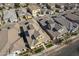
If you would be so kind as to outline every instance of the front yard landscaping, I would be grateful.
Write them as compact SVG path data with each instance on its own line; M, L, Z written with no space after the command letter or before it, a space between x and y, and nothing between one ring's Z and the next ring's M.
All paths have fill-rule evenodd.
M62 37L58 39L61 40L62 38L62 42L61 43L67 44L73 40L69 39L70 37L75 36L79 33L79 28L78 30L74 32L70 32L69 34L69 32L62 35Z
M47 42L49 43L45 44L46 48L49 48L53 46L52 42Z
M29 56L29 52L28 51L24 51L20 53L19 56Z
M62 42L60 43L67 44L73 40L68 38L72 37L70 36L74 36L78 34L79 32L79 30L77 30L77 31L69 33L64 33L66 34L62 35L62 37L56 40L60 40ZM45 48L41 45L40 47L37 47L31 50L32 51L26 50L28 51L21 51L23 52L18 55L22 56L29 56L29 55L38 53L43 51L44 49ZM46 48L49 48L53 46L52 42L50 41L46 43L45 44Z
M42 45L41 47L35 48L34 51L36 53L38 53L44 50L44 47Z

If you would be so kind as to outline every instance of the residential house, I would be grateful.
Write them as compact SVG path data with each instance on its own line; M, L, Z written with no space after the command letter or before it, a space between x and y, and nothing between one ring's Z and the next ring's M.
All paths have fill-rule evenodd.
M38 12L40 12L41 8L40 10L40 7L34 4L30 4L29 6L28 4L28 10L33 16L37 16Z
M59 3L54 4L50 3L48 4L51 8L52 12L58 11L59 12L63 12L64 10L64 4L62 3L63 4Z
M79 16L78 16L74 14L69 13L65 15L66 18L72 22L78 23L79 25Z
M17 22L18 21L15 11L15 9L11 9L9 10L3 10L3 19L5 22L5 23L9 22L7 23Z
M67 11L65 10L70 10L74 7L73 4L69 3L65 3L64 6L64 10Z
M20 19L23 20L24 18L27 19L32 19L32 15L29 13L28 13L26 8L20 8L15 12L17 12Z
M72 13L76 15L79 16L79 11L77 10L74 11L76 12Z
M61 25L66 27L68 29L64 31L66 31L66 33L69 29L70 25L71 22L66 19L62 16L54 18L54 21L60 24Z
M64 17L63 16L59 16L55 18L54 17L55 22L56 22L63 26L63 30L62 28L63 32L61 30L61 33L65 32L63 33L70 32L71 32L75 30L76 27L77 29L78 25L79 24L73 23ZM75 29L74 27L75 25ZM59 32L60 32L60 31L59 30Z
M61 4L61 3L56 4L59 6L59 12L64 12L65 8L64 7L64 3Z
M20 7L27 7L27 4L25 3L20 3L20 5L19 3Z
M43 19L39 19L39 21L38 21L41 26L46 32L50 37L52 40L55 38L59 37L61 33L57 31L59 31L62 27L61 25L53 21L55 20L48 18L41 18Z
M66 17L60 16L56 18L54 18L55 22L56 22L63 26L63 31L64 33L68 32L72 32L72 30L74 30L74 24L76 27L75 28L77 28L78 25L74 23L73 23L65 18ZM60 31L59 30L59 32L60 32Z
M47 4L51 7L51 9L55 8L55 3L52 4L52 3Z
M25 25L23 25L23 27L24 31L26 39L24 39L28 41L27 42L30 48L32 49L36 47L38 47L42 44L40 43L46 42L51 39L49 38L50 37L45 34L44 33L40 27L39 28L38 22L37 24L34 20L33 22L33 18L32 20L29 20L25 21L29 23ZM26 42L25 43L26 45Z
M4 6L7 10L8 9L14 8L14 3L5 3Z

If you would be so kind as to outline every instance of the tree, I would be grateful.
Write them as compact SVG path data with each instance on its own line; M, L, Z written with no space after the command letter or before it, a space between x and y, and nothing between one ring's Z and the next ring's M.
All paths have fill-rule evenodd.
M10 27L7 27L7 29L10 29Z
M19 8L20 7L19 3L15 3L15 8Z
M1 32L1 28L0 30Z
M58 13L59 13L59 10L54 11Z
M61 6L56 4L55 7L57 8L61 8L59 7Z
M0 7L0 10L2 10L2 7Z

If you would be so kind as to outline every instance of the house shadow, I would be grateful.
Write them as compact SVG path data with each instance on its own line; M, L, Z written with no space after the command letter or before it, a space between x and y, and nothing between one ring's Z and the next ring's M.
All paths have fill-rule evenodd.
M30 49L30 47L27 40L26 36L29 36L28 31L24 31L23 27L21 25L20 29L20 33L19 36L22 37L26 47Z

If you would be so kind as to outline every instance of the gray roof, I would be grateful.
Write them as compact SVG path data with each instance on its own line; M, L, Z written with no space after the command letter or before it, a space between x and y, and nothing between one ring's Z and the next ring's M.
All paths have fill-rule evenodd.
M19 16L22 16L26 14L27 13L26 8L19 8L18 11L17 11Z
M51 30L47 30L49 34L53 37L57 37L60 33L56 31L57 32L55 32Z
M76 11L74 14L79 16L79 11Z
M54 31L53 28L56 28L54 29L59 30L61 27L61 25L54 22L52 21L54 20L46 20L44 19L39 22L43 25L41 26L45 26L47 24L44 22L48 21L52 27L52 29L46 29L47 32L53 37L55 37L59 35L60 33L58 31Z
M71 13L67 14L64 16L71 20L79 20L79 16L78 16L74 14L69 14Z
M55 27L54 27L57 31L63 27L59 24L55 23Z
M40 22L44 27L46 24L46 22L45 24L46 20L41 20Z
M68 29L70 25L71 22L66 19L64 18L66 17L61 16L60 17L54 18L54 20L63 26L64 26Z
M55 22L52 20L48 20L49 25L50 24L53 24Z
M38 41L34 40L34 38L32 38L32 35L35 35L36 36L36 32L34 32L33 28L32 30L28 30L28 28L27 27L29 26L29 23L27 25L23 26L23 28L25 32L28 32L29 36L26 35L27 40L30 47L33 46ZM30 24L30 28L32 28L31 24ZM35 33L35 34L34 34Z
M14 7L14 3L5 3L4 7L7 7L5 6L10 7Z
M41 34L39 32L35 30L33 36L34 34L35 39L36 38Z
M42 17L40 21L39 21L43 26L47 25L46 22L50 24L54 24L54 20L52 18L48 17L44 17L43 19Z
M4 13L3 19L6 21L10 20L11 22L16 21L18 20L15 12L15 9L12 9L8 10L3 10L3 15Z
M36 10L41 8L37 5L35 4L29 4L28 7L30 10Z
M61 25L56 23L56 21L55 23L53 19L47 20L43 19L39 22L44 26L47 25L46 22L47 21L51 27L57 29L58 31L61 27Z
M65 3L64 6L70 9L71 7L74 8L75 6L75 4L73 3Z
M30 47L35 45L35 44L39 41L35 39L39 36L39 35L38 31L36 31L30 30L29 33L30 37L27 37L27 40L30 46Z
M31 24L30 24L26 27L29 29L34 29L33 25Z

